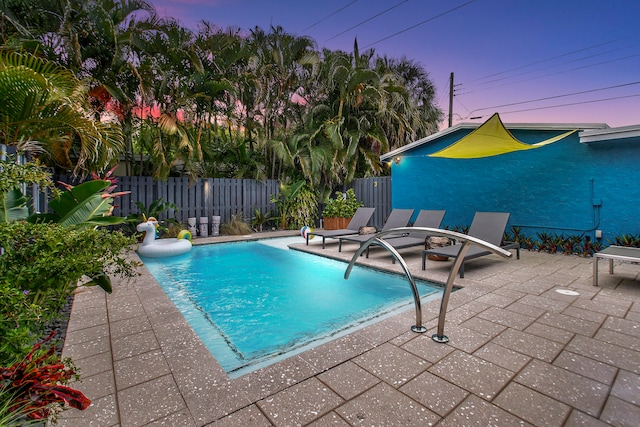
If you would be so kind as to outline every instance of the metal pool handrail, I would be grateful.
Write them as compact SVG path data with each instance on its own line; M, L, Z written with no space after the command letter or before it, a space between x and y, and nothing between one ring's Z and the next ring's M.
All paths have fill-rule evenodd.
M420 296L414 279L406 263L399 253L386 241L381 237L389 235L405 234L415 232L422 232L426 235L448 237L463 242L457 257L450 270L441 302L438 321L437 333L431 336L435 342L446 343L450 339L444 335L444 326L449 297L452 290L456 275L470 246L475 245L501 256L508 258L512 256L511 252L477 238L471 236L448 230L423 227L400 227L376 233L359 248L354 254L345 273L344 278L348 279L351 271L358 258L370 245L374 243L383 247L397 260L407 276L410 283L414 301L416 316L416 325L412 326L411 330L418 333L424 333L427 329L422 324L422 314Z

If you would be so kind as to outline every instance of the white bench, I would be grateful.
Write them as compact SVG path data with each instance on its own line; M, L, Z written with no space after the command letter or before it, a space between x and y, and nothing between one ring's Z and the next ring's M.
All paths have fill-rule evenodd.
M635 263L640 263L640 248L619 246L610 246L605 249L594 254L593 269L593 286L598 286L597 282L598 280L598 263L599 259L609 259L609 274L614 274L614 260L617 261Z

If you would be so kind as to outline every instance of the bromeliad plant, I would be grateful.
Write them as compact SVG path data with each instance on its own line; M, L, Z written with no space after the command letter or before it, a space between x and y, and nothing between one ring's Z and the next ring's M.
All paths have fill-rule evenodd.
M0 368L0 407L3 411L24 413L30 419L55 421L57 414L64 409L65 404L70 407L82 410L86 409L91 402L83 393L68 386L69 382L77 377L74 367L69 359L62 360L55 353L55 347L51 346L46 351L42 348L44 344L48 344L55 334L51 333L43 342L36 344L24 358L10 366ZM8 414L0 414L0 418L7 418Z
M258 208L254 208L254 215L252 219L252 225L257 232L262 232L264 227L272 218L272 213L271 211L264 213Z
M636 247L640 247L640 235L635 235L631 233L626 233L621 235L614 238L612 244L619 246Z

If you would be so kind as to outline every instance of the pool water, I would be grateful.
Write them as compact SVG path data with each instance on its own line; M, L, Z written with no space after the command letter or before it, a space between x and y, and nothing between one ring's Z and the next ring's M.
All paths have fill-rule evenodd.
M355 266L348 280L343 279L347 263L289 249L287 243L301 243L301 237L194 246L190 253L181 256L155 259L142 258L146 266L229 376L238 376L352 331L404 309L413 307L411 288L406 277L377 270ZM418 280L418 287L423 301L439 297L443 288Z

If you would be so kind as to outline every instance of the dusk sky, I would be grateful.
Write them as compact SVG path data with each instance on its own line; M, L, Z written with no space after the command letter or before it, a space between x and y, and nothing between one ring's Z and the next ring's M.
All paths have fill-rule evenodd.
M504 122L605 123L612 127L640 124L640 0L299 0L150 0L160 15L174 17L184 26L195 29L202 19L223 28L234 26L246 31L257 26L267 31L272 26L282 26L286 32L313 37L319 47L352 52L356 37L361 52L372 47L377 54L398 58L405 56L422 64L436 87L438 105L447 116L449 107L449 75L455 73L454 124L463 121L481 122L498 111ZM446 118L441 127L447 127Z

